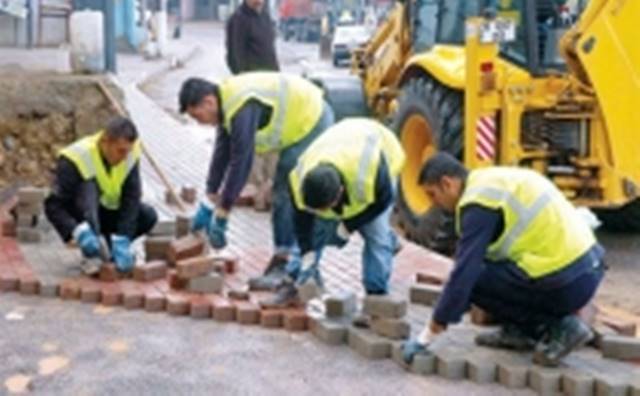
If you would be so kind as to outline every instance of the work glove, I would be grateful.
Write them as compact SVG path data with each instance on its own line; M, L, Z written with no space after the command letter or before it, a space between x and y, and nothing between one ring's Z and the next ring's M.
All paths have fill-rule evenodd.
M205 200L201 201L192 222L191 227L191 232L197 232L205 229L208 234L210 226L214 213L215 207L213 203L206 197Z
M135 262L135 257L132 251L131 247L131 243L128 237L114 234L111 238L112 246L112 256L116 267L118 271L123 272L129 272L133 269Z
M84 257L89 258L97 258L100 254L100 242L98 237L95 232L91 228L87 221L80 223L74 230L73 233L73 238L77 245L79 246Z
M319 268L319 263L321 255L321 249L316 251L307 253L302 259L299 254L293 254L292 260L299 260L298 268L300 268L300 270L296 280L296 286L301 286L311 279L315 282L318 287L324 288L324 283Z
M405 341L402 345L402 354L404 362L409 365L412 363L416 355L421 354L427 354L428 350L426 345L416 340Z
M209 240L212 247L216 249L222 249L227 245L226 236L227 223L228 221L226 218L216 217L210 224L208 234Z

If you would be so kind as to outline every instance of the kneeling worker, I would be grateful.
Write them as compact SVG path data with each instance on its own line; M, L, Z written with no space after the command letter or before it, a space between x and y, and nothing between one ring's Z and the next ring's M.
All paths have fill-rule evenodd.
M478 345L519 350L535 350L534 362L547 366L557 366L564 356L588 342L593 336L591 329L576 315L593 297L603 277L604 269L602 261L604 250L597 242L591 228L574 207L550 181L534 171L520 168L494 167L468 171L457 159L445 153L439 153L426 162L421 172L419 182L436 205L449 212L455 212L459 240L455 257L455 267L434 312L430 324L419 340L404 344L405 361L410 362L416 353L425 353L429 338L446 330L448 325L459 322L463 314L473 303L497 319L503 325L499 331L475 337Z
M60 152L51 193L45 201L45 211L48 219L65 242L75 241L85 258L96 258L100 256L101 247L98 235L104 235L111 249L111 258L120 272L130 272L135 265L135 256L131 249L131 241L137 237L150 231L157 221L157 211L141 202L142 188L139 166L141 148L136 127L129 119L119 117L112 120L105 130L80 139ZM95 272L96 268L85 268L86 272Z

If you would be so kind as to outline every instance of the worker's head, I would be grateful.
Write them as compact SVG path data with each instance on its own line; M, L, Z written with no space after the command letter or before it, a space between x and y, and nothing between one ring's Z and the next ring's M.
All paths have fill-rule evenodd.
M259 13L263 11L265 1L263 0L245 0L246 5L250 8L254 10Z
M468 171L461 162L448 153L441 152L436 154L432 157L424 164L419 176L419 183L431 199L435 205L449 212L454 212L457 205L462 195Z
M334 166L327 164L320 164L306 174L302 182L302 193L305 206L313 210L321 211L330 209L338 205L341 199L344 189L339 171Z
M125 160L132 149L134 144L138 138L138 133L136 128L132 121L124 117L116 117L109 122L99 141L99 146L101 154L110 166L115 166Z
M219 94L219 87L215 84L203 79L193 77L186 80L182 85L179 95L179 109L180 113L187 113L199 123L216 126L220 123L220 104L218 100Z

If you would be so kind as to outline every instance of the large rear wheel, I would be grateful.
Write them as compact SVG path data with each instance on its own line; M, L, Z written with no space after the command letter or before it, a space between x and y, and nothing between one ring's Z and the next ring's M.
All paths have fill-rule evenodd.
M425 77L412 79L405 83L400 93L397 110L392 126L401 142L408 158L400 178L400 187L397 211L399 224L409 239L426 247L445 254L451 254L455 247L454 217L433 206L431 201L418 182L420 171L425 161L438 151L445 151L458 158L462 158L463 149L463 96L461 92L449 88L430 78Z

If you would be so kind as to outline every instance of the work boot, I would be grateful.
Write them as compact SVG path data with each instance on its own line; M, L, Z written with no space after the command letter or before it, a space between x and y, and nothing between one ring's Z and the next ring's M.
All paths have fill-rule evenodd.
M251 278L249 281L249 286L250 290L259 291L275 291L282 282L286 275L286 264L288 263L288 259L280 255L273 255L262 276Z
M505 324L498 330L491 332L477 335L475 339L476 344L492 348L501 349L505 349L523 351L533 350L536 343L535 339L525 334L518 326L511 324Z
M592 339L594 335L590 328L580 319L574 315L565 317L550 327L546 336L537 346L533 358L534 362L543 366L552 367L558 366L561 360L572 351L586 344Z
M276 291L276 295L270 298L260 301L261 308L270 309L284 308L301 305L301 302L298 291L294 283L288 279L281 282Z

